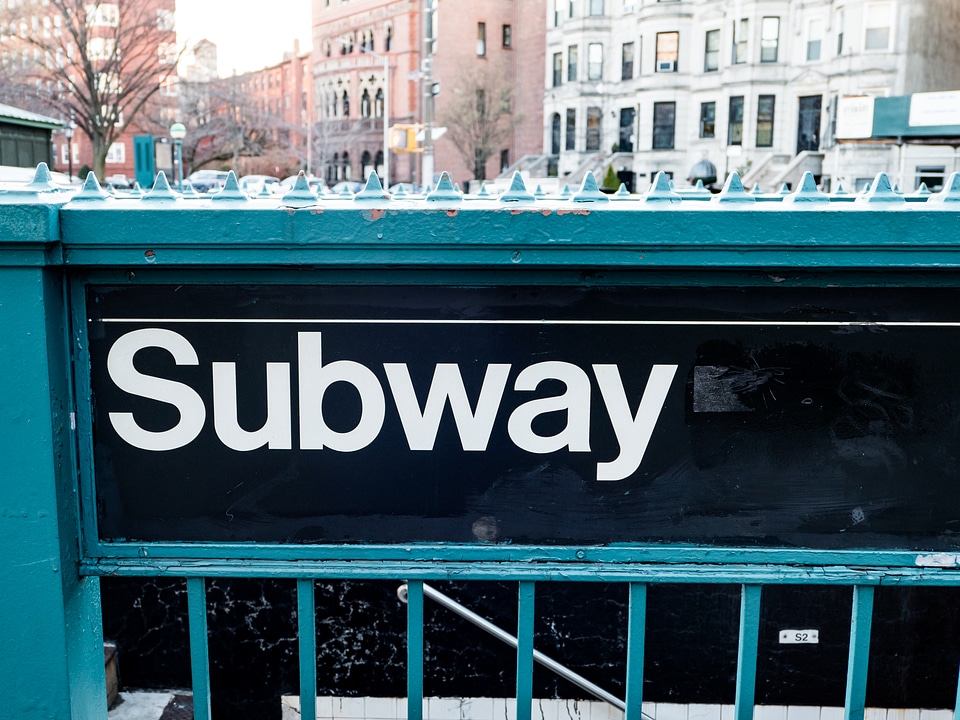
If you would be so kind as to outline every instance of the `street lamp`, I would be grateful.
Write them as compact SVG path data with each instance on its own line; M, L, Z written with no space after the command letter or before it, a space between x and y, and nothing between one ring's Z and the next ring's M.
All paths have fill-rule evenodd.
M170 136L174 142L176 152L177 172L177 182L178 192L182 192L183 175L182 166L182 142L186 134L186 128L182 123L176 122L170 128Z
M75 132L76 123L72 120L65 124L63 130L64 135L67 141L68 159L68 181L72 182L72 138Z
M361 46L359 48L361 53L369 54L382 61L384 74L383 99L383 155L384 189L388 188L390 183L389 160L389 57L378 53ZM350 44L345 40L338 37L338 41L345 46Z

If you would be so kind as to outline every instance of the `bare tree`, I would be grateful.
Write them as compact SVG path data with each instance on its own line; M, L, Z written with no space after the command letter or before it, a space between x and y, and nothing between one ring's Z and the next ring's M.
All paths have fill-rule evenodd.
M454 88L438 117L439 123L447 127L447 136L454 144L465 165L473 170L474 178L481 180L485 179L487 160L502 149L503 143L521 119L516 113L512 112L514 88L508 80L504 68L490 66L480 70L461 68L454 82Z
M0 13L0 20L8 30L17 28L16 33L8 36L5 48L9 48L0 83L10 87L14 82L22 93L34 87L33 106L40 106L48 113L72 119L89 139L93 150L93 170L102 179L105 174L105 161L110 147L136 118L144 112L163 86L175 91L176 69L179 54L174 43L172 10L167 15L157 2L149 0L117 0L113 3L94 0L50 0L44 7L45 18L27 17L22 4L6 3Z

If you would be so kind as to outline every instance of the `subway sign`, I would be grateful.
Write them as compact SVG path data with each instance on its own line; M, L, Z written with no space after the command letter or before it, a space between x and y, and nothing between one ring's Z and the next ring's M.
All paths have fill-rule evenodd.
M736 288L336 286L90 286L87 307L98 533L103 541L309 542L315 544L428 542L550 544L665 542L824 548L953 548L960 525L960 312L960 292L941 289L849 288Z

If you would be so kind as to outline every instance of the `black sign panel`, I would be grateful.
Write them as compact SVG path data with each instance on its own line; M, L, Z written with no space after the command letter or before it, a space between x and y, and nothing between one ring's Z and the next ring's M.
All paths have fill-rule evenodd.
M927 549L955 548L960 521L960 377L957 372L959 291L927 289L325 286L94 286L87 291L98 529L102 540L291 542L306 543L508 542L518 544L594 544L636 542L692 542L729 545Z

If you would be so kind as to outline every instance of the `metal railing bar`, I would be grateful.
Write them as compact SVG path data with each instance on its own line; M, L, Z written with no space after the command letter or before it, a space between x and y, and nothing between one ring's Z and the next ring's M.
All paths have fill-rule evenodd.
M874 595L874 588L870 586L854 586L846 690L844 708L844 720L863 720L864 714Z
M423 682L424 662L423 658L424 646L423 618L424 596L425 586L423 582L414 580L406 582L407 625L407 720L423 720Z
M209 664L205 578L188 578L187 583L188 619L194 716L195 720L211 720L211 705L209 675Z
M957 694L955 702L954 711L954 720L960 720L960 674L958 674L958 679Z
M517 668L516 691L516 714L517 720L531 720L532 714L533 688L534 637L535 601L535 583L531 581L520 581L518 587Z
M424 582L423 587L423 595L431 599L515 649L518 647L518 639L514 636ZM533 649L533 660L599 699L625 711L625 704L622 700L541 652ZM642 715L649 720L653 720L649 715Z
M316 718L316 703L317 685L316 662L315 587L313 579L298 579L297 585L298 632L299 648L300 696L301 718Z
M641 720L642 712L643 678L645 643L646 599L647 586L643 583L629 583L629 605L626 674L625 711L624 720Z
M742 585L741 590L741 600L736 691L734 714L735 720L753 720L754 709L760 617L761 585Z

